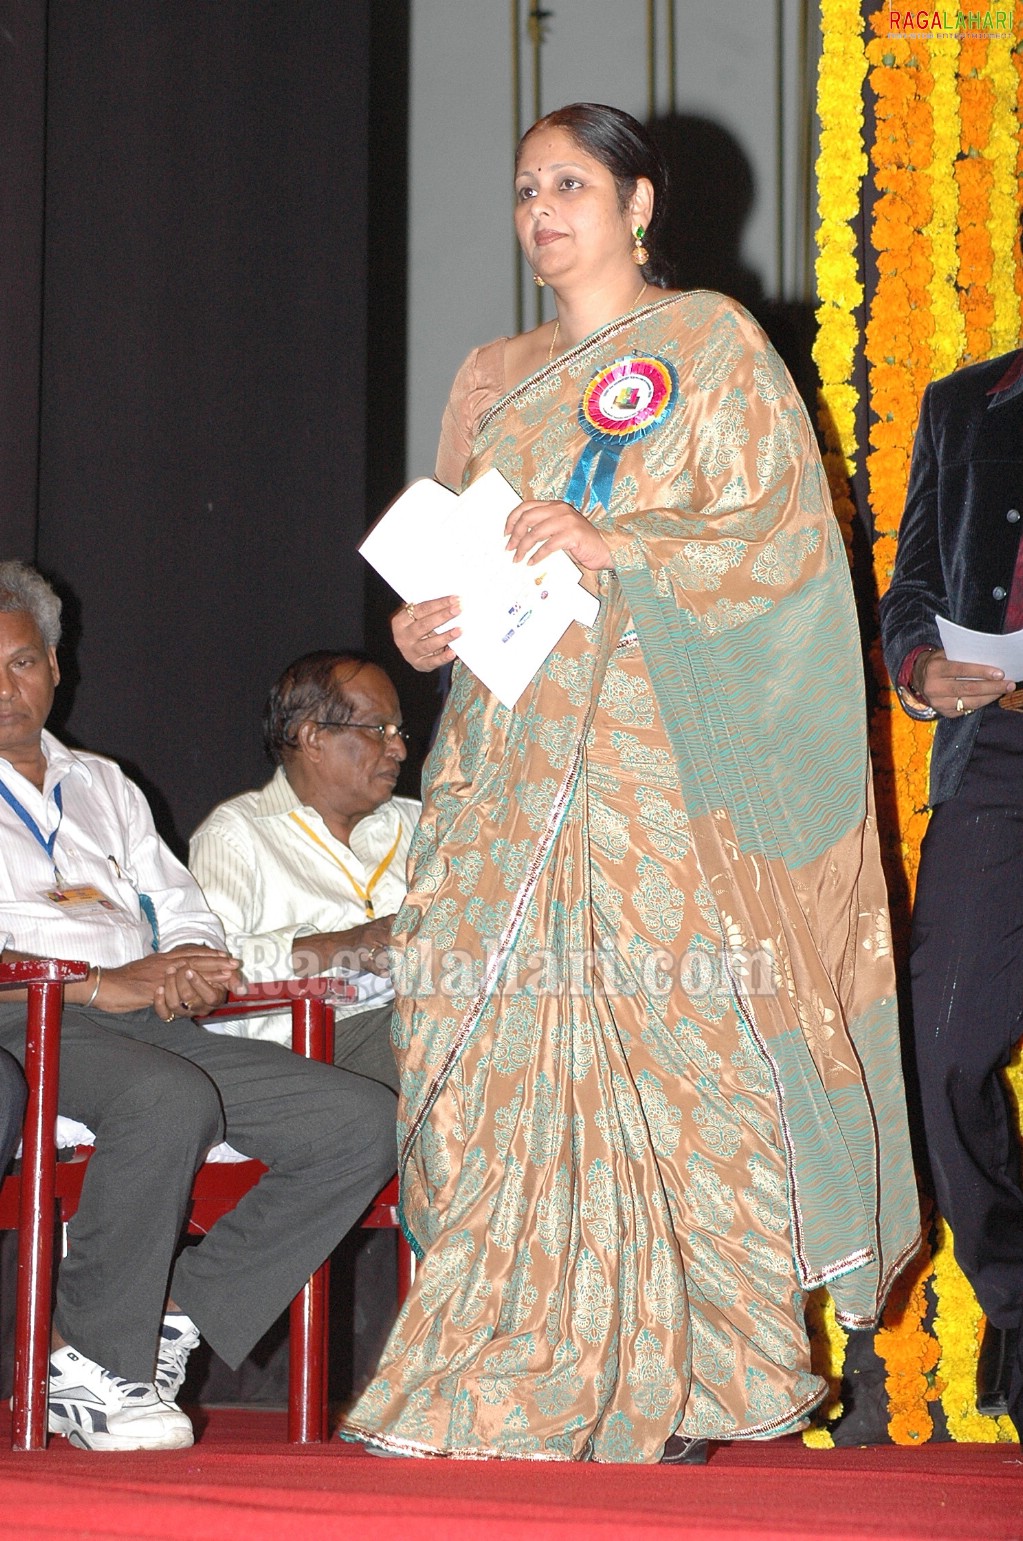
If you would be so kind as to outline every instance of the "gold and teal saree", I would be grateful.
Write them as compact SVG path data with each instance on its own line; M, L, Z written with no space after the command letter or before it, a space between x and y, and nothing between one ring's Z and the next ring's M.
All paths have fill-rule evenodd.
M342 1434L410 1454L654 1462L669 1435L764 1438L798 1427L825 1390L811 1369L803 1316L805 1291L826 1283L846 1324L870 1324L893 1277L917 1245L918 1214L902 1096L888 914L875 834L859 641L847 565L807 415L779 360L748 315L718 295L692 292L627 315L488 404L475 392L466 483L494 465L528 498L573 501L604 533L615 567L587 578L602 602L592 630L574 624L513 711L501 706L459 665L425 775L424 814L410 856L410 892L395 925L395 1046L402 1072L399 1135L403 1219L422 1262L374 1379L346 1418Z

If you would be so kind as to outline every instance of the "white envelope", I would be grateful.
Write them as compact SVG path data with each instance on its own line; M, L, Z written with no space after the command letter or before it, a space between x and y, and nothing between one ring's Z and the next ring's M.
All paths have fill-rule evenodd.
M573 621L592 626L600 608L598 599L581 586L579 570L563 550L536 566L514 561L503 536L506 519L522 498L495 467L458 495L428 477L413 482L382 514L359 546L360 552L408 604L455 594L463 607L457 623L463 634L451 644L454 652L506 706L512 707Z

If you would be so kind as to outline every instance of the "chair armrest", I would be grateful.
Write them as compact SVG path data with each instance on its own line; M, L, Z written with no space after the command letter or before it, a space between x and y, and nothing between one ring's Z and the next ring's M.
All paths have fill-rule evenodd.
M91 965L83 961L48 958L39 958L0 963L0 988L25 987L34 983L58 982L65 983L83 981L89 976Z
M267 1015L275 1011L290 1009L295 1001L321 1000L332 1006L355 1002L358 998L357 989L345 980L330 977L314 976L309 978L266 981L247 984L243 992L229 994L222 1004L204 1015L204 1019L221 1017L236 1018L252 1015Z
M258 982L247 986L244 994L230 994L222 1005L207 1013L205 1017L236 1018L290 1009L292 1017L292 1050L302 1056L327 1063L333 1063L334 1043L334 1006L358 1000L356 988L343 980L319 976L309 978Z

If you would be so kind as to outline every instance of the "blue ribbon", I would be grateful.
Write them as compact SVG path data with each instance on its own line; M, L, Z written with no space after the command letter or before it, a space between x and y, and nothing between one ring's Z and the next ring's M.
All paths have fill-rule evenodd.
M60 816L56 826L47 839L33 817L4 783L0 779L0 794L21 820L52 861L56 838L59 831L63 813L62 793L60 783L54 788L53 797Z
M140 908L150 927L152 945L151 949L154 953L159 951L159 929L158 920L154 903L149 894L138 891L138 899Z
M602 505L609 512L614 480L624 440L609 446L592 435L574 469L563 499L584 514L594 505Z

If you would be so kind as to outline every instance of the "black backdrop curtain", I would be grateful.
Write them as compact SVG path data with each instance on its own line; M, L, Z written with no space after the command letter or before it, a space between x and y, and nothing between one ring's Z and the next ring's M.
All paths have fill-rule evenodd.
M0 133L4 138L0 215L0 474L1 554L36 561L62 589L71 634L58 724L68 738L125 761L153 797L163 828L185 837L216 801L266 778L258 737L259 710L269 684L290 657L312 647L361 644L364 633L364 573L353 547L366 526L366 398L373 385L376 442L394 463L375 474L375 496L390 495L400 480L404 418L402 356L379 335L371 381L367 364L367 212L370 159L371 0L0 0ZM399 142L407 6L378 9L373 53L389 107L392 147ZM393 221L404 219L403 158L397 154L385 199ZM392 264L404 253L404 238L384 231Z

